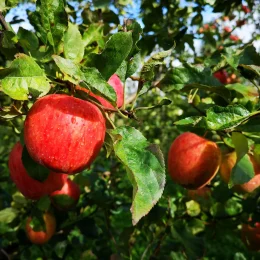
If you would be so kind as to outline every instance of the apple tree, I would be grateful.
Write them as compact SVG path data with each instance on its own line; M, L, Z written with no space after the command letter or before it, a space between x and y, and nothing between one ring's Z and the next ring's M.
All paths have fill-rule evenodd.
M2 0L0 4L0 226L0 259L181 259L258 259L260 255L260 212L259 204L260 186L260 52L259 35L260 2L251 0L197 0L193 1L163 0L94 0L90 1L38 0L34 1Z

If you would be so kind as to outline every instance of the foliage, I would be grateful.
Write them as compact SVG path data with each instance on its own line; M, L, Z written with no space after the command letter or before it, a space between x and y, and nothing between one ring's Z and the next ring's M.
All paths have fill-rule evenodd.
M205 0L187 1L172 0L164 1L146 0L134 1L130 0L56 1L45 0L29 1L8 0L0 2L0 100L1 104L0 111L0 259L118 259L259 259L260 253L248 250L240 239L241 225L251 219L255 222L260 221L259 202L259 188L249 194L238 194L232 186L248 182L254 174L249 154L259 159L260 129L259 117L260 55L254 44L259 37L259 30L257 26L248 43L243 41L235 33L245 29L248 24L258 25L260 6L258 1L248 0L243 2L251 10L245 11L240 0L216 1ZM39 97L54 93L70 95L92 102L100 108L107 121L106 139L100 154L90 168L70 177L80 186L81 194L78 204L68 211L58 211L47 196L37 201L28 200L19 192L11 181L8 166L8 156L15 143L20 140L23 145L23 123L30 108ZM183 131L194 132L217 143L223 153L235 150L238 156L229 184L224 183L218 174L208 186L211 191L208 197L190 198L187 190L174 183L167 174L166 159L170 144ZM57 232L48 243L41 246L34 245L26 238L25 229L27 216L32 216L32 226L42 227L42 214L49 210L56 216ZM16 33L11 27L20 23L19 17L14 16L8 24L3 17L23 7L27 8L28 20L34 29L31 31L20 27ZM113 74L117 74L126 87L124 104L120 109L116 107L116 92L107 82ZM30 175L42 182L46 169L33 161L25 150L23 160ZM108 100L115 108L107 109L89 95L89 91ZM209 10L218 15L216 19L206 24L204 14ZM224 83L213 74L223 69L229 75ZM196 46L196 41L201 44L200 51ZM133 11L138 5L141 10ZM25 2L32 2L29 7Z

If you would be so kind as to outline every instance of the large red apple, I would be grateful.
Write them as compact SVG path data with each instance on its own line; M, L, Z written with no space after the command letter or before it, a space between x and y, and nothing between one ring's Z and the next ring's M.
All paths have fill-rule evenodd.
M32 243L37 244L43 244L49 241L52 236L54 235L56 228L56 221L55 217L51 214L50 213L46 213L43 215L43 219L45 224L45 230L37 231L39 230L36 231L31 228L30 223L32 220L31 216L27 218L26 224L26 228L25 228L27 236Z
M234 188L236 191L243 192L253 192L254 190L260 186L260 166L256 161L252 155L249 155L249 156L254 168L255 176L248 182L244 184L240 185L235 185ZM231 175L232 169L236 163L237 157L236 152L231 152L233 153L229 153L222 156L222 160L220 168L220 174L224 182L228 183Z
M52 192L62 187L66 181L68 175L58 173L50 172L48 178L43 182L38 181L30 177L27 172L23 165L22 160L22 152L23 148L21 143L17 142L10 153L8 167L9 165L10 174L12 179L16 185L18 190L26 197L30 199L37 200L43 196L48 195Z
M170 148L168 155L168 165L169 173L173 180L184 187L190 189L196 189L201 188L207 184L216 174L219 168L221 157L220 149L218 147L214 142L210 141L190 132L187 132L180 135L175 139Z
M63 186L62 189L55 191L52 193L51 194L51 199L54 205L55 206L59 209L64 210L66 210L70 208L75 205L78 201L80 196L80 189L78 185L74 182L69 179L67 179L67 180Z
M242 240L247 247L251 250L256 251L260 250L260 224L259 222L253 223L252 222L248 224L243 224L242 227L241 232L241 236Z
M57 172L72 173L76 173L88 168L98 154L103 144L106 130L105 120L101 112L96 106L89 102L70 96L59 94L52 94L39 99L34 104L31 108L26 118L24 125L24 136L25 144L29 153L34 160L48 168Z
M223 84L227 84L227 81L228 75L226 71L227 70L220 70L218 71L213 74L215 78L216 78Z

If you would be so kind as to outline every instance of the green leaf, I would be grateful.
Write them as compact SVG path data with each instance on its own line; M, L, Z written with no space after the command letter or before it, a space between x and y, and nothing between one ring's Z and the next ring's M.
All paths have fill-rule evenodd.
M77 65L72 61L61 57L56 55L53 55L52 57L56 64L64 75L66 79L75 84L79 84L80 81L83 81L84 77L84 73L81 70L79 66L80 65Z
M255 144L254 147L253 154L255 159L260 166L260 144Z
M95 65L106 80L108 80L112 74L114 74L119 67L129 54L132 48L133 42L132 37L132 33L130 32L120 32L111 36L107 43L105 48L103 52L102 53L95 56L94 55L94 59Z
M51 203L49 196L43 196L45 197L41 197L37 202L37 208L41 211L48 211L49 208Z
M68 244L68 243L66 240L64 241L59 242L55 245L54 250L56 254L59 258L63 258L65 252Z
M242 75L246 78L250 80L254 80L255 79L260 78L260 66L252 65L248 65L240 64L238 67L239 70Z
M19 211L13 208L6 208L0 211L0 223L4 223L7 224L12 222L18 215Z
M173 238L180 242L180 243L184 246L185 250L186 255L187 253L188 259L198 259L202 257L204 253L204 243L203 239L195 236L188 230L186 223L182 220L178 220L176 221L175 221L171 229L171 231Z
M108 7L111 2L111 0L93 0L93 4L95 8L99 8Z
M110 102L115 106L116 106L117 95L113 87L109 85L96 68L84 68L84 82L80 83L80 85L84 87L86 84L88 87L93 93L103 97Z
M165 92L169 92L178 90L182 90L188 93L192 89L197 88L205 91L209 91L213 93L216 93L221 96L227 101L230 97L230 92L212 75L210 70L201 66L193 66L189 64L184 64L183 67L179 67L172 69L168 70L164 78L159 82L158 86Z
M88 31L85 31L82 37L82 40L85 47L89 45L90 45L95 42L103 49L105 46L105 42L103 36L103 31L104 25L98 24L91 24L87 30Z
M206 117L200 116L189 117L175 122L176 125L182 125L189 126L189 125L194 127L201 128L209 130L228 130L236 127L246 121L251 116L250 112L241 105L231 105L226 107L214 106L207 110L206 115Z
M29 50L27 51L33 50L37 50L39 47L39 42L37 36L32 32L22 28L23 27L19 27L18 33L17 34L18 40L21 45L23 48Z
M81 34L80 33L76 24L69 23L69 27L64 36L64 55L66 59L70 59L76 63L78 63L83 59L84 53L84 45Z
M11 66L7 69L0 70L0 74L7 72L8 75L3 78L1 82L3 91L12 98L18 100L27 100L30 93L34 97L40 97L45 95L50 91L50 86L48 82L44 72L34 60L30 57L24 54L19 54L19 56L12 62Z
M141 55L139 51L138 53L133 56L128 62L127 65L127 69L125 78L127 78L134 74L138 69L141 63Z
M200 205L199 203L193 200L189 200L191 201L186 202L186 206L188 215L192 217L198 216L200 213L201 212Z
M236 83L234 84L229 84L224 86L227 88L227 89L235 91L240 94L244 97L248 99L253 101L257 99L258 97L258 92L256 88L257 87L245 85L240 83Z
M163 59L171 55L172 51L172 49L168 49L170 50L160 52L155 54L144 64L142 69L141 72L140 79L144 80L145 81L150 81L154 79L154 68L159 65L163 64Z
M153 106L149 107L139 107L135 109L136 111L139 110L145 110L150 109L159 108L166 105L170 105L172 102L171 100L167 98L162 98L164 99L161 99L159 103Z
M241 204L241 203L236 200L233 199L235 198L230 198L232 199L227 200L225 204L225 209L226 213L230 216L236 215L242 212L243 208Z
M40 17L40 24L45 32L46 33L46 37L51 46L53 46L55 54L56 52L57 54L57 49L56 47L60 42L64 34L64 33L68 26L68 18L65 9L63 0L38 0L36 4L37 8L36 7L36 11Z
M248 142L246 137L240 133L236 132L232 132L232 141L235 147L236 152L237 156L237 160L235 165L232 170L230 179L229 183L229 187L231 187L234 185L244 184L254 177L254 168L248 154Z
M45 181L47 179L50 172L50 170L41 165L36 163L30 156L26 148L26 146L23 147L22 157L22 161L25 168L27 172L32 178L41 182Z
M132 215L132 221L134 225L144 216L146 215L157 202L161 196L165 185L165 166L163 156L158 146L154 145L150 146L146 139L142 135L139 131L131 127L121 127L113 130L113 134L118 134L122 136L122 140L118 140L114 145L114 150L116 155L122 163L126 166L129 178L133 186L133 201L131 209Z

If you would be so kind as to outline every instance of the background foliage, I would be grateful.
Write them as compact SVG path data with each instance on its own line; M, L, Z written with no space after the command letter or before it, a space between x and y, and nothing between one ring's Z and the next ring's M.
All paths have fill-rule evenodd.
M1 84L0 91L0 183L0 259L7 259L237 259L259 259L260 253L248 251L240 238L241 224L247 222L249 218L260 222L259 199L259 189L250 194L239 194L230 189L232 185L246 182L253 177L253 172L233 172L229 188L217 175L209 186L211 192L206 198L200 197L190 198L187 190L172 182L166 171L166 181L164 174L164 160L160 159L160 148L165 159L171 143L182 131L190 131L217 142L223 151L242 150L244 154L255 147L255 153L259 154L257 147L260 142L259 105L260 60L259 51L253 45L259 37L259 1L221 0L206 0L186 1L170 0L152 1L112 0L80 1L45 0L29 1L8 0L0 2L1 15L13 15L9 24L1 22L0 71ZM109 131L105 146L91 168L75 176L74 181L80 185L81 197L76 207L67 212L60 212L51 206L47 196L36 202L25 199L17 190L10 179L7 163L9 154L14 144L20 138L26 113L38 97L51 93L68 93L85 99L84 95L73 87L78 84L115 103L115 94L106 82L113 73L117 73L125 84L127 96L123 107L113 116L116 129ZM31 244L25 234L24 227L27 216L48 209L53 211L57 220L57 233L47 244L40 246ZM20 27L16 33L10 26L17 28L22 18L18 11L25 7L33 31ZM139 161L146 156L158 166L149 176L146 168L140 166ZM154 174L160 186L150 198L146 183ZM224 68L230 77L228 82L221 82L212 74ZM254 26L254 31L247 43L239 35L249 25ZM129 158L133 158L133 165L123 159L122 150L129 152ZM205 24L205 15L218 14L217 18ZM129 182L137 176L144 176L141 181ZM247 13L242 8L242 3L252 10ZM119 134L124 139L119 143L114 142ZM133 187L139 191L133 196ZM151 144L159 145L152 149Z

